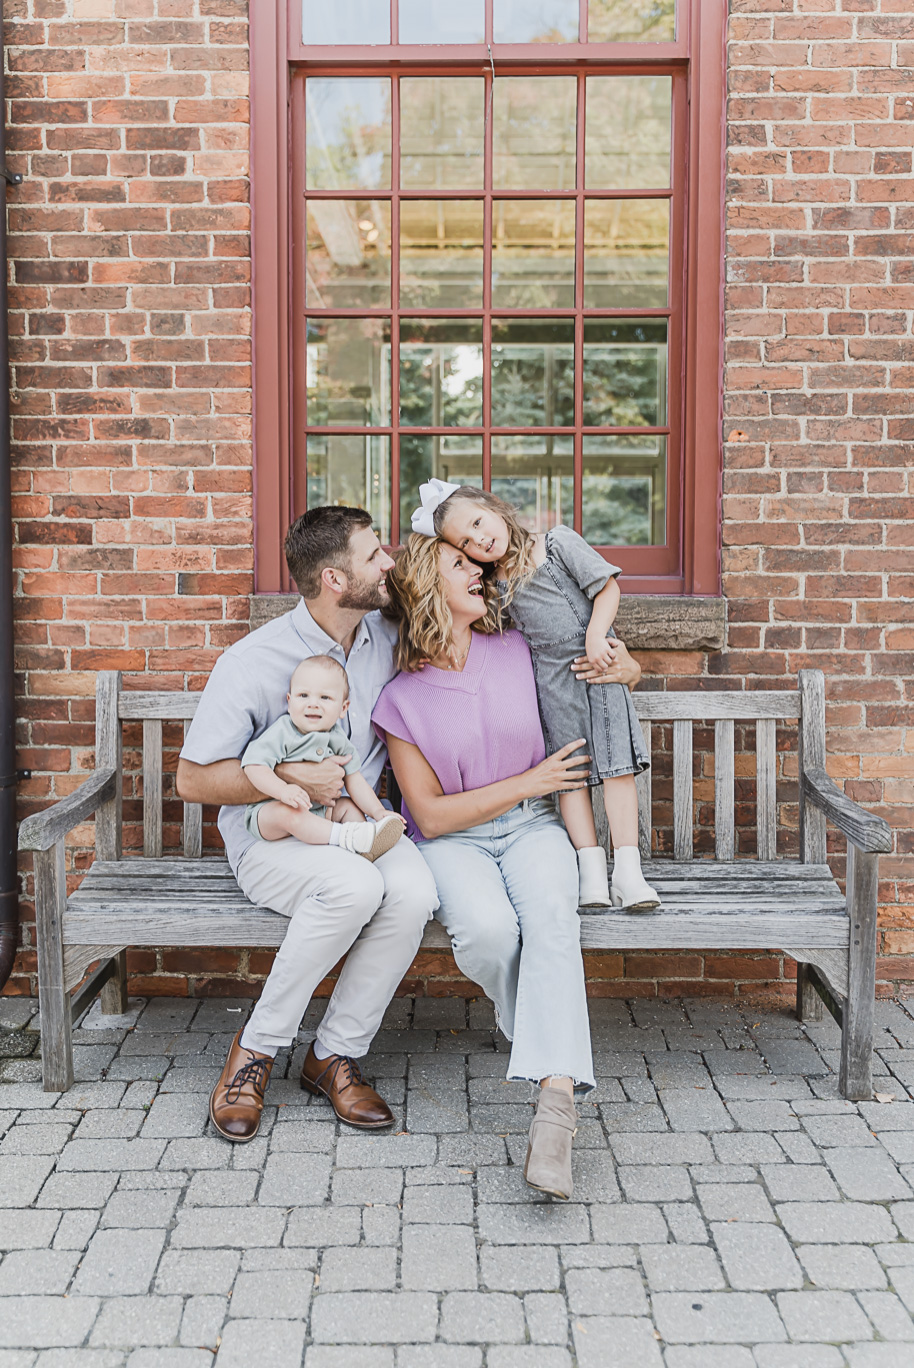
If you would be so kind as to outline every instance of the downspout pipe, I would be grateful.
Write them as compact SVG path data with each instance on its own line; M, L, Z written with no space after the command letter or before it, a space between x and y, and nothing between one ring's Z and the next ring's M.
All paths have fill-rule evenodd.
M0 992L6 984L12 970L18 943L18 893L16 803L15 708L14 681L11 477L7 274L6 183L20 183L22 177L6 171L6 133L3 43L0 35L0 193L4 197L0 207Z

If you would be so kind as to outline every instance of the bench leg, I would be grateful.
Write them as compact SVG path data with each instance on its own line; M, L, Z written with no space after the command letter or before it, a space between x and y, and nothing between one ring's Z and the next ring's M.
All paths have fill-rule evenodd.
M34 853L36 917L43 1087L47 1091L66 1091L73 1084L73 1068L70 1001L65 985L62 936L63 920L66 908L66 882L63 841L48 850Z
M847 900L850 937L848 969L848 992L844 1007L839 1084L842 1095L850 1101L866 1100L872 1097L872 1056L875 1009L875 970L878 896L878 856L864 853L848 843Z
M122 1014L127 1012L128 1008L127 976L126 961L126 949L118 952L113 958L113 972L111 977L103 987L100 996L101 1010L102 1014Z
M799 1021L818 1021L822 1020L825 1008L823 1002L813 986L809 976L808 967L804 962L797 962L796 1012Z

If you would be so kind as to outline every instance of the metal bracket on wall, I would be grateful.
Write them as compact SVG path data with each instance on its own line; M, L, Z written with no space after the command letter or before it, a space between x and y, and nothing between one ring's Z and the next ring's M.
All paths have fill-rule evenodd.
M18 185L22 183L23 177L21 173L14 173L4 166L0 168L0 172L9 184Z

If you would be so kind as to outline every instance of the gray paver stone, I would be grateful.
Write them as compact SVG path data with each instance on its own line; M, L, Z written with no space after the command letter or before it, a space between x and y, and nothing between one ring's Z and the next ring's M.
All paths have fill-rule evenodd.
M706 1243L709 1237L706 1227L694 1204L681 1202L664 1204L661 1208L673 1238L677 1243L694 1245Z
M362 1229L365 1243L369 1245L385 1245L398 1244L400 1237L400 1212L396 1206L373 1205L362 1208Z
M401 1277L403 1287L410 1290L431 1291L474 1290L477 1285L476 1241L470 1226L447 1226L417 1225L406 1227L403 1232Z
M74 1291L83 1294L119 1295L142 1294L147 1291L165 1242L165 1230L114 1230L97 1230L90 1243L74 1283Z
M296 1206L319 1205L326 1199L329 1190L331 1163L329 1157L317 1154L271 1154L267 1161L257 1201L262 1206Z
M664 1358L666 1368L756 1368L756 1360L749 1349L733 1345L729 1345L724 1348L705 1345L698 1347L680 1345L667 1347Z
M859 1295L859 1300L879 1335L886 1341L914 1342L914 1322L900 1300L894 1293L883 1291L862 1291Z
M50 1347L79 1345L83 1342L98 1312L99 1302L97 1297L20 1296L0 1301L0 1347L40 1349Z
M484 1246L480 1254L481 1280L488 1289L516 1292L557 1290L559 1286L559 1270L557 1254L553 1247L524 1246Z
M440 1337L446 1341L462 1343L522 1343L525 1339L525 1327L522 1303L518 1297L503 1292L488 1292L454 1291L446 1294L442 1303Z
M773 1164L786 1162L784 1152L773 1135L759 1132L733 1132L717 1134L713 1137L714 1151L719 1162L726 1164Z
M885 1343L864 1343L846 1346L845 1351L847 1362L851 1368L910 1368L911 1351L909 1345L896 1345Z
M423 1135L412 1136L408 1135L374 1136L376 1135L341 1135L337 1146L336 1163L338 1167L393 1167L400 1168L436 1163L437 1143L434 1137Z
M845 1362L840 1350L833 1346L805 1344L800 1346L768 1344L755 1346L755 1357L759 1368L844 1368Z
M824 1165L789 1165L777 1164L763 1166L761 1172L771 1198L776 1202L787 1201L836 1201L840 1199L840 1192Z
M865 1289L882 1289L886 1287L886 1275L871 1248L867 1246L806 1245L799 1248L797 1252L811 1282L820 1288L853 1291L861 1291Z
M180 1329L180 1341L183 1346L216 1350L227 1314L228 1303L226 1298L215 1296L195 1296L188 1299L185 1306Z
M92 1209L64 1211L53 1243L55 1249L84 1250L87 1246L98 1225L100 1212ZM26 1213L19 1213L20 1217Z
M708 1247L684 1247L676 1245L642 1245L641 1256L648 1284L652 1292L663 1291L687 1291L722 1290L726 1285L716 1256Z
M792 1341L829 1342L845 1342L872 1339L873 1332L868 1320L852 1296L840 1291L781 1292L777 1297L778 1307Z
M232 1317L247 1319L303 1319L307 1317L313 1286L313 1277L306 1271L291 1270L283 1271L242 1272L237 1276L229 1306L229 1312Z
M438 1318L437 1298L431 1293L415 1291L398 1292L360 1292L319 1294L312 1300L311 1333L315 1342L362 1344L375 1342L390 1343L418 1343L434 1341Z
M52 1210L19 1209L14 1220L8 1216L0 1220L0 1251L48 1247L61 1219L61 1212Z
M655 1338L650 1320L643 1318L621 1317L591 1317L574 1321L573 1332L578 1368L662 1368L662 1359L659 1344Z
M9 1252L0 1265L0 1297L21 1295L25 1290L30 1294L65 1294L79 1259L79 1254L72 1251L49 1249L32 1249Z
M80 1209L104 1207L117 1182L118 1174L100 1172L73 1174L54 1173L46 1182L38 1199L37 1206L63 1209L76 1208Z
M590 1237L587 1208L581 1205L571 1204L560 1206L545 1202L534 1202L527 1206L494 1203L479 1207L478 1215L478 1228L481 1239L494 1244L540 1244L587 1243ZM613 1207L594 1208L611 1213Z
M0 1144L0 1157L10 1154L25 1155L53 1155L60 1152L69 1139L72 1128L66 1124L25 1124L13 1125Z
M304 1364L306 1368L351 1368L352 1360L352 1350L348 1347L341 1347L326 1345L312 1345L306 1351ZM359 1368L394 1368L394 1348L385 1346L362 1346L359 1351Z
M166 1227L173 1217L179 1194L173 1189L141 1192L135 1191L116 1191L109 1200L103 1213L101 1223L103 1227L148 1228L159 1226Z
M58 1160L58 1173L117 1170L121 1171L154 1169L164 1154L166 1143L164 1139L140 1139L129 1140L117 1139L95 1140L75 1139L66 1146Z
M462 1224L473 1223L473 1196L468 1187L462 1186L408 1187L403 1198L403 1219L405 1223ZM502 1168L486 1171L500 1173Z
M657 1293L653 1299L654 1318L657 1328L665 1341L672 1343L750 1343L786 1340L786 1334L778 1314L768 1297L752 1292L671 1293Z
M625 1204L618 1206L595 1206L590 1210L594 1240L608 1244L619 1243L625 1244L636 1243L665 1243L668 1238L668 1230L662 1214L656 1207L645 1204L632 1205Z
M665 1134L615 1134L610 1137L610 1148L619 1164L674 1164L711 1162L714 1156L707 1136L695 1133L678 1132Z
M225 1170L205 1170L193 1174L191 1181L184 1198L184 1207L232 1207L246 1205L253 1200L258 1181L258 1173L249 1171Z
M685 1165L620 1165L619 1177L626 1199L630 1201L661 1201L692 1200L692 1189L689 1171Z
M816 1145L823 1147L849 1147L862 1146L877 1148L878 1142L863 1119L855 1115L803 1115L802 1125Z
M373 1247L353 1248L345 1247L325 1249L321 1260L320 1285L323 1292L371 1290L389 1290L396 1287L397 1250L391 1247Z
M571 1368L571 1358L567 1349L556 1346L544 1345L528 1345L518 1346L501 1345L490 1347L487 1352L487 1368Z
M316 1248L325 1246L358 1245L361 1234L361 1217L357 1207L299 1209L292 1212L284 1241L287 1246L303 1246Z
M144 1138L161 1138L170 1139L202 1136L208 1122L208 1112L205 1098L192 1094L169 1093L159 1093L153 1102L143 1127L142 1134Z
M155 1287L157 1294L179 1293L192 1295L223 1294L229 1291L235 1279L240 1261L240 1254L234 1250L197 1250L189 1251L168 1249L164 1252L158 1270Z
M286 1219L286 1212L272 1208L237 1207L233 1209L230 1219L223 1208L200 1208L178 1211L176 1228L171 1234L170 1243L172 1248L213 1248L228 1247L237 1248L275 1246L280 1243Z
M36 1198L54 1166L54 1157L39 1155L5 1155L0 1155L0 1208L15 1208L28 1207Z
M908 1198L911 1194L911 1190L888 1155L882 1150L868 1150L864 1155L859 1148L834 1148L825 1151L825 1161L845 1195L852 1200L867 1201L884 1201Z
M837 1203L789 1202L777 1206L777 1216L794 1242L827 1243L874 1243L895 1239L895 1230L887 1211L879 1206L848 1202Z
M760 1291L803 1287L803 1274L787 1239L778 1227L766 1224L733 1222L733 1224L712 1224L712 1232L730 1284L735 1290Z
M642 1316L648 1314L648 1307L641 1278L635 1270L622 1268L604 1270L595 1268L570 1270L566 1275L566 1289L570 1311L576 1315L599 1315Z
M659 1089L659 1098L674 1131L728 1131L734 1128L734 1121L713 1089L709 1087L702 1089L693 1086L684 1088L669 1087Z
M254 1364L269 1364L271 1368L300 1368L305 1338L305 1324L299 1321L263 1320L234 1320L226 1326L215 1362L218 1368L250 1368Z
M535 1345L546 1345L563 1346L567 1343L569 1330L568 1319L568 1308L564 1297L559 1292L536 1292L525 1295L523 1305L530 1337Z
M339 1169L333 1176L331 1196L334 1205L395 1204L400 1201L403 1187L403 1172L398 1169L376 1169ZM276 1156L286 1159L292 1157L293 1161L301 1156Z
M100 1315L93 1328L90 1341L93 1346L132 1349L139 1346L165 1346L173 1343L178 1331L182 1313L182 1299L176 1296L162 1297L129 1296L112 1298L103 1303Z
M703 1186L699 1190L699 1202L706 1218L711 1221L773 1222L776 1217L762 1187L758 1184L720 1184Z
M436 1345L422 1345L400 1346L397 1350L397 1368L480 1368L482 1361L482 1350L476 1347L465 1345ZM340 1364L340 1368L349 1368L349 1365Z

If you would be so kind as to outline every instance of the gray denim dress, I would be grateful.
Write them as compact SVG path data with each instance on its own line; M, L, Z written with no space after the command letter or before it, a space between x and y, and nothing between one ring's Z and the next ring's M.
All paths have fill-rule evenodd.
M507 610L530 647L548 754L583 736L592 759L590 786L597 786L603 779L643 772L650 763L628 688L622 684L589 685L576 680L570 669L573 659L586 654L585 636L592 610L592 599L620 569L608 563L569 527L560 524L546 533L544 562L516 593ZM508 585L499 580L498 589L504 595Z

